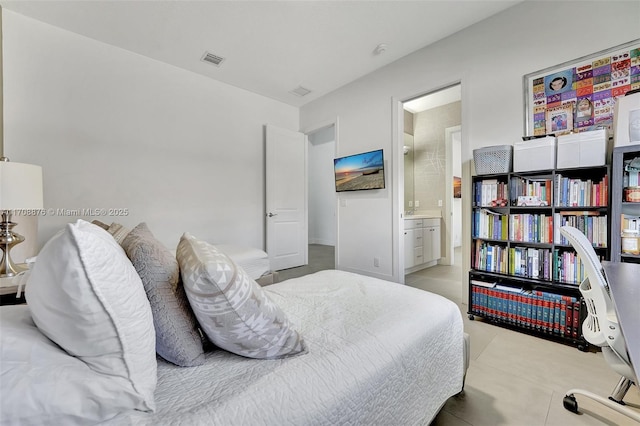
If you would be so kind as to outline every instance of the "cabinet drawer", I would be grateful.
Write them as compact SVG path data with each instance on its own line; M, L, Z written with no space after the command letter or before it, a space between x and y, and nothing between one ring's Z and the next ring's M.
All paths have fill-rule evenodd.
M405 219L404 222L404 229L411 229L422 228L423 226L423 219Z
M424 227L435 226L440 226L440 223L441 219L439 218L430 218L428 219L423 219L423 225Z
M413 233L413 239L414 247L422 247L423 245L424 238L423 237L423 232L420 228Z
M419 265L424 263L423 247L416 247L414 250L414 261L415 265Z

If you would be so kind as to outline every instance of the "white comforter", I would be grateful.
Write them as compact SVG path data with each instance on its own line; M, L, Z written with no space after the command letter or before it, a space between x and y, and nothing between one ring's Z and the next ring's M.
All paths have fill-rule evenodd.
M159 360L155 413L130 412L113 420L114 424L231 425L332 425L344 424L395 425L428 424L448 398L461 390L463 377L463 327L460 311L454 303L437 295L405 286L341 271L323 271L312 275L286 281L264 288L272 299L278 303L304 337L309 349L307 354L278 360L257 360L244 358L219 350L209 353L205 365L192 368L179 368Z

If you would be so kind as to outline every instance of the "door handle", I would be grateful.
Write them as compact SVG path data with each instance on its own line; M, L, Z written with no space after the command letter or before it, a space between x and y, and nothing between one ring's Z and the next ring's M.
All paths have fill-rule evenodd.
M278 215L270 212L266 215L269 217L273 217Z

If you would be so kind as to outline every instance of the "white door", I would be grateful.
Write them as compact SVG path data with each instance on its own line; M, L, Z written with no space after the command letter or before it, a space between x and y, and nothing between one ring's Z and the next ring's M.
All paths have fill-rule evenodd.
M304 134L276 127L271 125L266 125L266 247L272 270L280 270L308 264L307 184L307 140Z

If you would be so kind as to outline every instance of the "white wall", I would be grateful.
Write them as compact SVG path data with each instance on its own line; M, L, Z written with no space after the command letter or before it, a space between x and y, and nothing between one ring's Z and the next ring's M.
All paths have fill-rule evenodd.
M445 136L447 128L460 125L461 115L461 102L454 102L414 114L414 199L421 204L415 211L427 210L437 212L442 216L444 208L438 202L444 200L446 195L450 191L446 187L446 169L447 153Z
M462 244L462 198L454 198L452 211L453 215L452 225L453 241L453 247L460 247ZM461 132L452 133L452 168L453 176L462 177L462 167L461 144Z
M309 206L309 243L335 246L336 222L335 213L336 203L335 180L333 161L335 157L335 141L334 132L335 126L329 126L309 135L308 163L309 167Z
M298 131L299 113L297 108L86 38L5 10L4 19L5 154L13 160L43 166L45 207L57 209L108 208L128 208L129 214L123 217L83 217L110 223L115 221L131 227L144 220L160 240L169 246L175 246L184 230L209 241L264 247L264 150L263 125L267 123ZM41 244L65 223L75 221L76 217L50 215L39 219L39 237Z
M580 1L553 2L554 13L548 13L550 2L527 1L397 61L301 108L301 127L338 116L340 122L337 151L339 156L384 147L387 166L391 166L392 141L395 137L392 123L394 111L393 98L406 100L418 94L430 92L457 82L462 82L462 159L467 181L463 180L463 197L469 197L469 166L474 148L499 144L511 144L522 137L524 108L522 79L523 75L630 41L640 37L640 2L600 1ZM341 195L345 200L337 212L338 229L337 242L338 246L337 267L391 279L400 273L393 270L393 237L396 232L392 215L395 183L390 180L392 173L388 167L386 190ZM463 252L468 252L470 209L463 210ZM574 30L583 26L593 29L581 32L579 38ZM380 257L380 268L373 267L373 257ZM468 269L468 256L464 256L463 270ZM556 48L561 40L562 49Z

